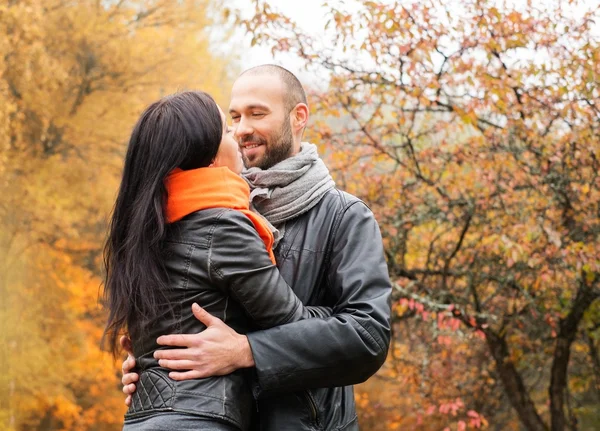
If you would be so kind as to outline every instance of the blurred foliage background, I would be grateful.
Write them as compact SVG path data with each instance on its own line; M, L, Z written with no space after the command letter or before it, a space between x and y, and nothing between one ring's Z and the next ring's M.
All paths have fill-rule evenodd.
M325 25L316 36L297 24L294 13L282 14L277 1L249 0L244 7L210 0L4 0L0 5L0 298L0 430L120 430L124 409L119 367L98 345L106 316L99 303L102 275L102 248L130 130L144 106L161 96L183 89L203 89L226 108L231 84L244 65L245 40L271 51L275 62L300 64L301 77L308 78L312 118L307 137L318 145L339 186L367 201L380 221L394 290L394 340L388 361L378 374L355 390L362 430L464 430L468 429L587 430L600 429L600 161L600 2L572 0L516 1L485 0L369 1L323 1L315 14L323 14Z

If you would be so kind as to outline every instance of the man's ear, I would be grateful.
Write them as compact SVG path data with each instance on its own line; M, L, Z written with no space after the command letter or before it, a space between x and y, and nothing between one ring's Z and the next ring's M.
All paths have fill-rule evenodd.
M309 118L309 110L307 105L303 103L298 103L291 113L292 128L294 133L297 133L301 131L305 128Z

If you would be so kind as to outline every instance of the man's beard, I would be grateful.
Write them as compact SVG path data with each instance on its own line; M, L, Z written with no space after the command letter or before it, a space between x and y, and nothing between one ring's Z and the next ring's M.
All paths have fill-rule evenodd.
M251 161L242 152L244 164L246 168L257 167L263 170L268 169L291 156L293 152L293 137L289 120L285 118L277 135L273 135L266 140L260 137L253 135L248 136L243 138L241 143L248 142L256 142L265 145L265 151L262 157L258 157Z

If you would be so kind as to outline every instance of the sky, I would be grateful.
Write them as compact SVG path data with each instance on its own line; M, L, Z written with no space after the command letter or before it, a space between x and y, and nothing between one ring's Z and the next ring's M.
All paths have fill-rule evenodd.
M299 1L281 0L275 0L270 3L279 11L285 15L293 18L297 25L309 34L321 34L327 20L325 14L326 9L322 7L323 0L303 0ZM250 47L250 37L246 37L244 44L245 48L242 60L243 69L247 69L251 67L267 63L274 63L285 67L299 77L304 84L315 84L320 78L306 72L302 69L303 63L299 59L289 55L279 55L274 58L269 49L259 46ZM249 0L231 0L232 6L251 14L254 8Z

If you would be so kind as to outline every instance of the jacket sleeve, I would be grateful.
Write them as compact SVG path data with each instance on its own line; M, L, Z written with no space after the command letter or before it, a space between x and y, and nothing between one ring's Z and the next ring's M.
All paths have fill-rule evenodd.
M311 388L345 386L363 382L378 370L385 361L390 341L390 306L391 288L380 231L372 213L364 203L357 201L346 208L334 237L328 276L328 286L336 301L331 318L305 320L247 334L256 366L256 373L260 394L287 392Z
M324 317L332 314L329 307L305 307L281 276L278 269L271 261L262 240L251 222L243 213L233 210L223 212L214 227L210 241L209 272L212 281L242 306L248 315L259 328L267 328L312 317Z

